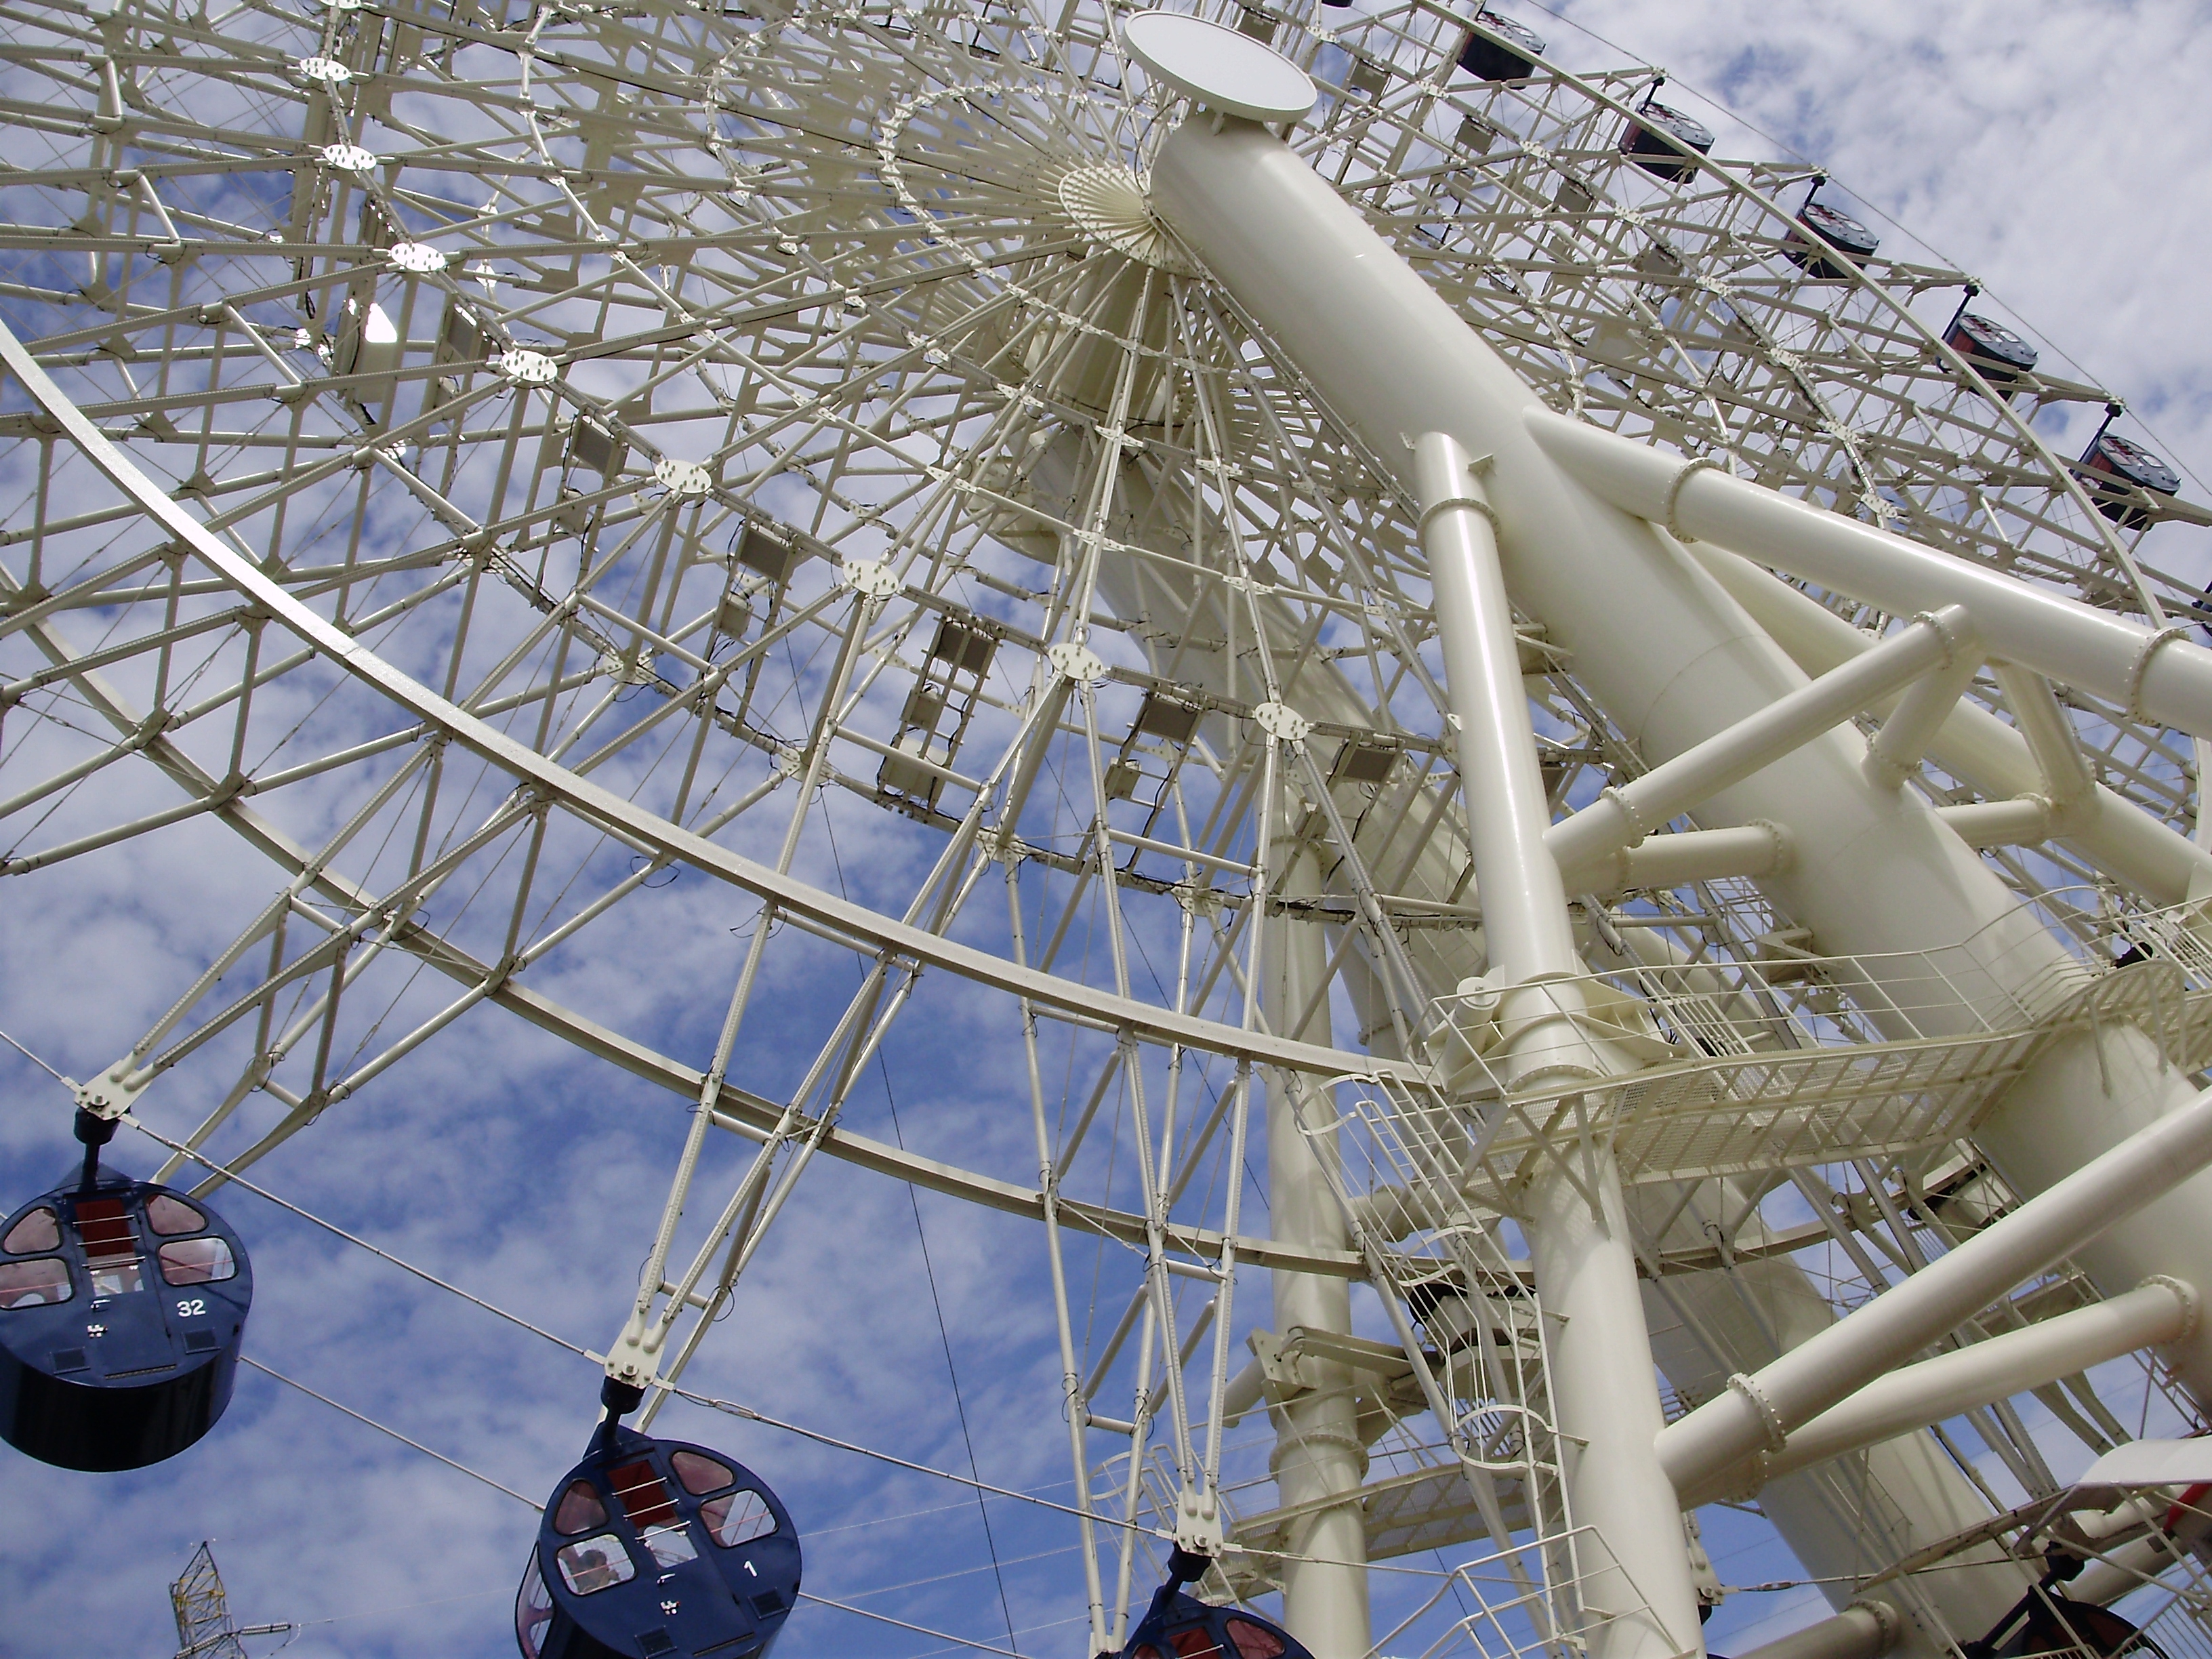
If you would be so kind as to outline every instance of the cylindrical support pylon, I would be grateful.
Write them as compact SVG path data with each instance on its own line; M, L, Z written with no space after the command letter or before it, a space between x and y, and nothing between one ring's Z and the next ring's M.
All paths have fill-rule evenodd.
M1414 479L1494 983L1511 986L1499 1011L1504 1042L1493 1063L1507 1085L1581 1075L1595 1085L1625 1066L1578 1025L1580 962L1559 870L1544 840L1550 816L1489 507L1464 447L1448 434L1430 431L1414 441ZM1581 1183L1549 1173L1532 1188L1526 1224L1551 1354L1552 1401L1571 1517L1602 1539L1602 1547L1577 1548L1578 1600L1597 1618L1592 1650L1609 1659L1678 1654L1697 1642L1697 1605L1674 1490L1660 1465L1653 1440L1663 1424L1617 1171L1608 1152L1596 1148L1585 1158Z
M1651 763L1662 762L1804 685L1805 677L1690 552L1656 525L1598 498L1536 441L1537 394L1304 160L1258 125L1203 115L1170 135L1152 166L1152 204L1370 451L1411 489L1413 435L1444 430L1494 459L1486 479L1513 593L1573 658L1577 678ZM2079 973L2046 927L1913 792L1880 789L1863 775L1866 745L1855 732L1839 729L1791 753L1698 809L1708 827L1772 822L1790 833L1793 859L1760 883L1783 913L1811 927L1823 953L1864 958L1871 978L1921 951L1942 952L1948 1005L1900 985L1923 1034L1958 1036L2039 1016L2062 1004ZM2139 1029L2110 1023L2062 1036L1984 1119L1976 1138L2016 1188L2036 1193L2190 1097L2193 1088ZM2201 1176L2078 1253L2097 1284L2116 1294L2154 1273L2212 1283L2212 1177ZM2195 1390L2212 1399L2212 1335L2202 1328L2169 1354Z
M1361 1659L1371 1648L1364 1514L1359 1496L1368 1459L1358 1431L1355 1378L1342 1364L1309 1357L1299 1361L1308 1388L1275 1409L1278 1443L1270 1462L1284 1508L1324 1504L1292 1529L1282 1575L1285 1626L1320 1659ZM1348 1230L1335 1191L1335 1141L1304 1133L1290 1079L1278 1076L1267 1089L1267 1158L1270 1231L1275 1238L1337 1250L1348 1249ZM1272 931L1265 1001L1271 1026L1287 1036L1328 974L1327 939L1316 925L1288 921ZM1273 1316L1279 1334L1295 1328L1343 1334L1352 1331L1349 1281L1333 1276L1279 1271L1273 1274ZM1278 842L1276 857L1291 860L1279 886L1285 896L1315 896L1322 889L1312 856L1299 856L1295 839ZM1328 1000L1322 997L1310 1021L1294 1035L1317 1043L1329 1041Z

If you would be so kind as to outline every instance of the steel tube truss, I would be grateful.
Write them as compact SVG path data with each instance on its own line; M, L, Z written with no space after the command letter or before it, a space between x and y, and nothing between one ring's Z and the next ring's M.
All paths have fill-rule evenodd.
M2138 809L2107 785L2097 782L2091 792L2094 806L2067 826L2064 834L2105 869L2158 904L2177 904L2190 896L2192 881L2212 884L2212 853L2148 812ZM1878 643L1834 612L1743 556L1701 542L1688 550L1774 641L1808 675L1820 676ZM1942 768L1994 799L2024 796L2043 787L2043 778L2027 741L2020 732L1978 704L1955 703L1926 741L1927 753ZM1887 726L1903 710L1905 698L1877 708ZM1905 739L1902 732L1887 751L1897 754ZM1934 677L1919 683L1935 696Z
M1936 1329L2017 1205L2195 1105L2191 1075L2212 1055L2212 854L2183 836L2204 752L2158 721L2205 713L2203 654L2169 626L2200 594L2140 553L2145 528L2212 514L2055 454L2046 435L2106 392L2027 369L2002 384L1944 331L1960 273L1841 249L1804 221L1805 167L1626 150L1655 71L1475 73L1509 39L1423 0L1313 9L1194 2L1316 77L1320 103L1276 131L1187 110L1127 52L1116 8L385 0L195 10L180 0L22 1L7 13L11 216L0 228L0 896L115 915L178 845L233 836L240 914L181 917L161 990L87 1097L280 1189L315 1156L447 1158L394 1100L424 1078L455 1093L441 1124L517 1109L507 1070L437 1066L497 1024L646 1085L618 1127L674 1170L609 1226L629 1310L606 1362L672 1414L787 1255L829 1159L992 1212L994 1288L1030 1304L1030 1388L961 1402L985 1478L1009 1427L1064 1417L1071 1556L1003 1562L1117 1649L1171 1539L1219 1556L1201 1594L1272 1595L1318 1654L1677 1655L1698 1638L1662 1415L1793 1349L1901 1365L1802 1422L1765 1465L1760 1506L1816 1580L1886 1572L1879 1594L1769 1659L1930 1658L2016 1602L2030 1574L1954 1422L1777 1475L1775 1469L1951 1408L2026 1489L2054 1486L2019 1386L2085 1442L2125 1437L2096 1388L2053 1367L2144 1341L2147 1400L2199 1422L2175 1375L2212 1398L2212 1342L2146 1274L2212 1285L2212 1178L2175 1187L1956 1328ZM897 1268L897 1239L814 1228L842 1294ZM1365 1565L1481 1540L1488 1553L1422 1592ZM522 1205L503 1208L502 1246L567 1246ZM589 1065L526 1107L570 1114ZM1278 1331L1250 1328L1263 1271Z
M1762 1486L1770 1480L2021 1394L2145 1347L2161 1346L2189 1334L2202 1311L2194 1289L2172 1280L2156 1280L2114 1298L1996 1335L1887 1373L1792 1430L1783 1443L1681 1492L1685 1508Z
M2082 605L2051 590L2008 578L1705 465L1687 462L1546 410L1530 410L1526 425L1546 451L1611 503L1688 538L1715 544L1901 615L1953 604L1966 606L1992 652L2106 699L2133 715L2141 714L2201 736L2212 735L2212 651L2189 640L2185 627L2154 629Z
M1352 428L1411 489L1412 431L1446 429L1493 459L1486 477L1509 582L1621 729L1637 732L1646 763L1658 766L1804 685L1790 665L1696 565L1646 523L1614 512L1565 472L1531 434L1542 417L1532 395L1328 189L1264 132L1236 122L1185 124L1164 144L1154 172L1155 202ZM1796 854L1766 883L1778 907L1801 919L1830 950L1852 954L1897 1005L1913 1005L1912 1035L1933 1040L2016 1022L2022 1010L2064 1006L2075 969L2044 929L1924 805L1867 781L1856 735L1836 729L1806 744L1708 801L1699 815L1708 828L1771 822L1790 832ZM2166 1227L2134 1231L2099 1275L2118 1290L2154 1271L2191 1273L2197 1244ZM2005 1105L2010 1121L2045 1126L2069 1107L2040 1077L2013 1085ZM1948 952L1942 989L1884 980L1900 968L1899 946ZM2148 1103L2166 1091L2131 1063L2114 1088ZM2083 1054L2131 1040L2116 1030L2077 1042ZM2029 1191L2063 1175L2038 1167Z
M1722 1471L1763 1449L1779 1450L1790 1432L1949 1330L2014 1284L2094 1241L2119 1219L2155 1200L2212 1161L2212 1097L2204 1097L2134 1135L1846 1317L1751 1376L1732 1379L1729 1390L1668 1425L1659 1436L1661 1458L1679 1492L1696 1492Z
M1962 607L1952 606L1916 621L1864 653L1624 785L1608 787L1594 804L1550 827L1544 841L1562 867L1575 872L1642 841L1656 829L1841 723L1868 706L1931 673L1948 672L1960 659L1972 659L1971 623Z

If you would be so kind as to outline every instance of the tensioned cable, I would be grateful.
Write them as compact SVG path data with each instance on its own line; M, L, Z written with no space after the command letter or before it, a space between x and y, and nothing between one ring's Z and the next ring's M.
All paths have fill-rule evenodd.
M526 1504L535 1512L543 1513L543 1506L489 1477L436 1451L404 1434L339 1402L252 1358L241 1355L242 1362L331 1408ZM797 1599L817 1603L838 1611L897 1627L963 1649L1008 1656L1008 1659L1026 1659L1016 1650L919 1625L813 1593L800 1591ZM354 1614L302 1621L301 1625L323 1625L368 1615ZM477 1599L475 1595L413 1605L441 1605L447 1601Z
M1087 1613L1080 1613L1024 1628L1018 1634L1024 1635L1035 1635L1071 1625L1087 1623ZM922 1655L914 1656L914 1659L933 1659L934 1656L951 1651L948 1647L924 1650ZM965 1647L972 1644L963 1641L960 1645Z
M986 1571L984 1566L975 1565L956 1568L947 1571L860 1591L846 1592L852 1595L872 1597L945 1583ZM1073 1553L1076 1547L1070 1545L1008 1559L1007 1565L1024 1565Z
M914 1520L966 1507L964 1499L893 1516L874 1516L864 1521L849 1522L825 1527L809 1527L809 1536L817 1537L837 1533ZM1073 1481L1054 1483L1059 1486L1073 1486Z
M910 1181L906 1184L917 1231L917 1236L948 1371L955 1397L956 1411L972 1474L981 1475L939 1290L915 1186ZM975 1494L1010 1644L1019 1652L1003 1574L995 1547L995 1536L981 1487ZM877 1057L890 1113L895 1138L902 1151L905 1150L885 1058L879 1048Z
M450 1292L580 1357L592 1358L589 1351L444 1279L271 1193L223 1165L162 1135L128 1114L121 1120L161 1145L239 1182L248 1190L437 1288ZM915 1462L805 1428L732 1401L725 1401L673 1386L669 1391L695 1404L790 1432L823 1444L994 1495L1007 1497L1110 1526L1130 1526L1134 1524Z
M586 1348L544 1329L522 1316L494 1304L413 1264L282 1198L213 1159L154 1130L127 1112L120 1120L163 1146L240 1185L261 1198L440 1289L444 1290L577 1356L586 1358L592 1357Z
M506 1595L504 1589L494 1589L387 1607L380 1607L355 1612L294 1621L296 1629L301 1629L368 1618L384 1617L419 1609Z
M956 1406L956 1412L972 1474L980 1477L980 1471L926 1233L915 1185L906 1182L927 1279ZM975 1497L1011 1648L1018 1653L1008 1595L995 1547L995 1535L980 1484ZM901 1152L905 1150L886 1058L879 1046L876 1055L896 1139ZM827 799L822 807L825 840L831 855L841 896L849 898Z
M543 1513L543 1505L495 1480L424 1445L401 1432L341 1403L246 1355L240 1354L240 1362L364 1425L386 1435L453 1469L518 1500L536 1512Z
M0 1030L0 1041L3 1041L66 1086L74 1091L77 1086L73 1079L67 1077L3 1030Z
M1046 1509L1115 1529L1144 1533L1164 1541L1171 1541L1171 1534L1129 1518L1082 1509L1031 1493L1001 1486L915 1462L781 1419L754 1407L675 1387L668 1391L692 1404L782 1431L834 1449L884 1462L902 1468ZM1238 1546L1240 1553L1290 1563L1367 1567L1369 1571L1432 1578L1449 1577L1449 1572L1382 1563L1361 1563L1249 1546Z
M1101 1525L1121 1529L1154 1532L1133 1520L1113 1516L926 1465L777 1418L751 1407L672 1386L669 1391L692 1404L788 1432L831 1448L884 1462L906 1469L976 1489L980 1492L1015 1499ZM1169 1534L1159 1531L1154 1534L1164 1539Z
M965 1638L907 1621L802 1590L798 1593L798 1600L824 1605L833 1609L892 1626L964 1649L1006 1656L1010 1659L1028 1659L1013 1649L1000 1647L976 1638Z
M992 1495L1007 1498L1113 1528L1146 1532L1164 1540L1169 1534L1130 1519L1088 1510L910 1460L794 1423L743 1404L672 1387L669 1391L690 1403L785 1431L823 1445ZM591 1352L391 1253L272 1193L224 1165L163 1135L127 1113L120 1119L153 1140L233 1181L273 1204L431 1285L588 1360ZM349 1416L538 1509L543 1506L492 1480L250 1358L246 1362ZM1247 1546L1244 1553L1284 1561L1320 1565L1362 1565ZM1377 1564L1368 1564L1371 1571L1434 1577L1449 1576L1436 1571ZM64 1082L64 1075L3 1031L2 1039Z
M343 1404L248 1356L240 1355L243 1363L344 1414L542 1513L543 1506L489 1477L437 1452L396 1430ZM678 1389L672 1390L685 1399L842 1449L896 1463L905 1468L962 1484L973 1484L955 1474L917 1464L787 1423L732 1402L713 1401ZM922 1626L844 1602L801 1591L799 1599L817 1601L835 1609L892 1625L964 1648L1011 1656L1011 1659L1028 1659L1015 1650ZM1433 1578L1456 1577L1455 1570L1407 1568L1385 1563L1348 1563L1288 1552L1248 1548L1245 1553L1301 1564L1364 1565L1370 1570ZM1863 1574L1771 1581L1722 1587L1725 1594L1770 1593L1838 1583L1858 1583ZM996 1494L1080 1516L1082 1511L1011 1489L989 1487ZM1955 1561L1930 1564L1907 1571L1910 1577L1975 1566L1977 1563ZM961 1575L950 1574L860 1594L883 1594ZM1135 1524L1093 1515L1092 1520L1132 1527ZM1051 1551L1016 1561L1041 1559L1066 1551ZM305 1623L334 1622L325 1619Z
M1129 1519L1107 1515L981 1480L979 1475L964 1476L813 1430L744 1405L672 1386L668 1391L693 1404L786 1431L816 1443L973 1489L979 1494L1002 1496L1112 1528L1151 1533L1164 1539L1167 1534ZM588 1351L445 1280L280 1198L197 1152L190 1152L126 1114L123 1120L158 1142L235 1180L254 1193L436 1287L449 1291L579 1356L590 1358ZM500 1484L416 1443L402 1435L294 1382L293 1385L343 1412L496 1487ZM1325 1558L1309 1557L1291 1552L1248 1548L1246 1553L1289 1561L1330 1564ZM1448 1576L1428 1569L1414 1569L1374 1564L1373 1570L1399 1572L1429 1577ZM271 1370L269 1374L288 1382L292 1381ZM994 1570L998 1571L998 1561L994 1551ZM520 1498L502 1486L498 1489ZM529 1498L520 1499L541 1509Z

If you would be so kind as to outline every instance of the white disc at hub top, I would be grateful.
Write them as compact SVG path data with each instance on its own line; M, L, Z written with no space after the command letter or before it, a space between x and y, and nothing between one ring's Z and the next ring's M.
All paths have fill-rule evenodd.
M1211 109L1260 122L1297 121L1312 108L1318 96L1312 80L1285 57L1251 37L1196 16L1155 9L1130 17L1122 26L1122 39L1130 53L1157 78Z

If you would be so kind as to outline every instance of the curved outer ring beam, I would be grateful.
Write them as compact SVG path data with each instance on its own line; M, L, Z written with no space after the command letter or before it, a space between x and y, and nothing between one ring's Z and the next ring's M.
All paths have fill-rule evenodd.
M94 465L195 556L307 644L464 748L544 792L547 798L623 836L879 950L1079 1017L1104 1023L1144 1041L1185 1047L1310 1075L1386 1079L1418 1085L1419 1069L1373 1056L1282 1039L1152 1006L1013 963L838 898L678 827L567 770L434 693L319 617L218 540L167 497L82 415L4 324L0 324L0 366L15 377Z
M704 1074L520 984L507 975L485 998L575 1047L693 1103L700 1097ZM832 1126L822 1142L824 1152L864 1169L988 1208L1041 1221L1046 1214L1041 1191L936 1160ZM1237 1260L1271 1268L1362 1279L1368 1267L1358 1254L1304 1247L1240 1234L1229 1241L1219 1232L1169 1221L1164 1227L1170 1246L1207 1260L1218 1260L1225 1243L1234 1243ZM309 854L234 795L212 811L276 866L295 876L314 862ZM429 931L410 926L393 941L459 984L475 987L493 977L493 969ZM1142 1247L1148 1235L1145 1216L1062 1197L1056 1206L1060 1217L1124 1243ZM725 1080L720 1088L716 1121L736 1133L768 1133L781 1120L781 1107ZM222 793L216 781L159 736L145 748L148 760L187 793L204 801ZM110 723L124 732L139 729L140 720L95 671L71 667L67 677ZM369 908L377 901L325 866L312 878L312 889L350 908ZM69 665L65 648L42 623L32 631L58 665Z

